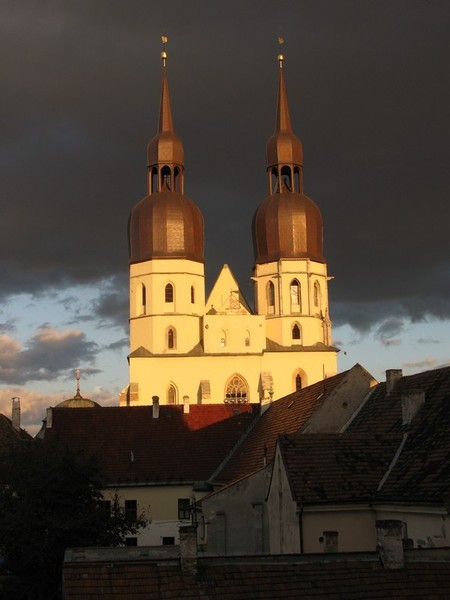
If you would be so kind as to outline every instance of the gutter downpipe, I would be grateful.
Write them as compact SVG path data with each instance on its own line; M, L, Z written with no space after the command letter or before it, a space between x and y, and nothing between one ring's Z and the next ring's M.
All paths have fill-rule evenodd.
M304 547L303 526L303 504L299 504L297 510L299 522L299 530L300 554L304 554Z

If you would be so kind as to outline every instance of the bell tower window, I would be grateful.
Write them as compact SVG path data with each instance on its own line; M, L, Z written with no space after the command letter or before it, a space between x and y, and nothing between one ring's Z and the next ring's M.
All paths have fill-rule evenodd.
M191 303L194 304L195 302L195 288L192 284L190 291Z
M295 340L300 340L301 338L301 332L299 327L297 323L295 323L292 328L292 339Z

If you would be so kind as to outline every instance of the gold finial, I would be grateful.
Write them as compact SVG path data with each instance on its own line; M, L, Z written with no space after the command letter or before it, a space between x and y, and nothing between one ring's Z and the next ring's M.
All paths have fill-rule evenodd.
M168 40L167 36L162 35L161 38L163 46L163 49L161 53L161 58L163 63L163 67L167 66L166 65L167 55L165 48L166 48L166 44Z
M283 66L284 57L281 51L278 55L278 59L280 70ZM278 37L278 42L280 46L280 51L283 44L284 44L284 40L282 37Z

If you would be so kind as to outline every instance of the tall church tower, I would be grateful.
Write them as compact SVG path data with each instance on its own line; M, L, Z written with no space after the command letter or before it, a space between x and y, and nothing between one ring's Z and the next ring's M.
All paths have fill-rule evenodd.
M148 145L148 194L132 210L129 221L130 293L130 376L131 384L128 392L131 396L137 393L138 384L147 381L151 375L136 358L146 356L187 354L200 340L200 321L205 302L204 263L204 233L203 216L194 202L184 194L184 154L181 140L174 131L167 74L167 54L164 47L162 54L162 82L158 130Z
M331 344L331 326L328 314L327 270L323 252L323 236L321 212L315 202L303 193L303 154L302 143L292 130L285 85L283 69L284 58L281 53L278 57L279 65L279 81L275 132L268 141L266 149L269 195L258 208L253 218L253 237L255 260L254 275L255 303L256 313L266 315L266 334L268 339L283 347L299 346L320 352Z

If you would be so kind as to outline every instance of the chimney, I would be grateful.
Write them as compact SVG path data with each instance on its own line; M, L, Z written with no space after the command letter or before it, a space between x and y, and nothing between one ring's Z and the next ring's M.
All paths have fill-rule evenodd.
M402 411L402 425L409 425L425 402L425 391L418 389L411 389L404 392L401 397Z
M386 393L389 394L393 389L398 380L402 379L402 370L400 369L389 369L387 370L386 371Z
M153 406L153 411L152 413L153 419L158 419L159 417L159 397L157 396L152 396Z
M197 537L196 525L179 526L180 550L180 557L181 569L183 573L196 576L198 569Z
M404 567L403 538L403 525L401 520L376 520L377 534L377 549L382 563L385 569L390 570L400 569Z
M189 400L189 396L185 395L184 397L183 395L183 413L185 414L189 414L190 410Z
M338 553L338 531L323 531L323 537L324 540L323 545L323 549L324 553Z
M19 397L13 397L12 400L12 420L11 418L12 425L15 430L20 431L21 413L20 405L20 401Z

